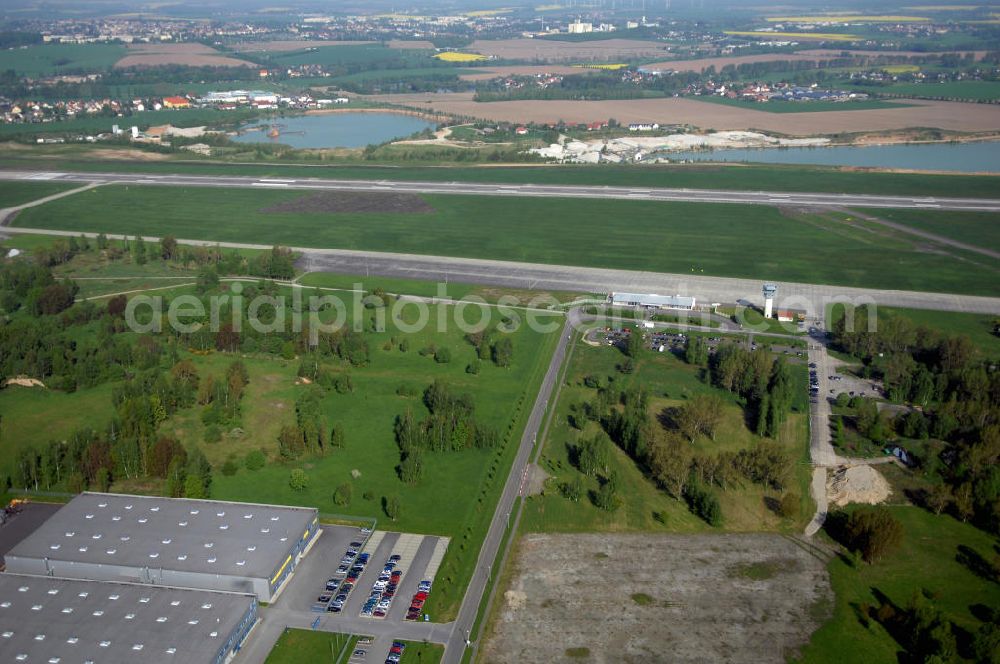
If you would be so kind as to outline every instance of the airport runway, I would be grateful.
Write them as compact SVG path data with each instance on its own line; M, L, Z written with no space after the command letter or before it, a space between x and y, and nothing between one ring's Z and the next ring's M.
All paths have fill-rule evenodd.
M298 266L303 270L332 272L351 275L372 275L434 281L444 284L450 282L535 290L548 290L593 293L602 297L613 291L644 293L676 294L696 297L699 304L748 302L760 305L763 280L594 268L434 256L341 250L296 249L303 253ZM940 293L871 289L789 282L775 282L778 286L775 308L806 309L811 316L822 316L827 304L835 302L870 303L887 306L1000 315L1000 298Z
M0 180L15 181L59 181L71 183L119 184L293 190L386 192L393 193L480 195L489 196L574 198L677 202L784 205L816 208L846 207L929 209L964 211L1000 211L1000 199L972 199L849 194L743 191L607 186L509 184L492 184L457 182L416 182L381 180L345 180L310 178L266 178L243 176L215 176L170 174L152 175L129 173L100 173L0 170Z
M503 287L528 290L591 293L603 297L613 291L686 295L696 297L699 304L746 302L760 305L763 280L595 268L423 255L298 247L289 247L301 255L296 267L307 272L317 271L359 276L393 277L438 282L444 296L448 296L447 283L456 283ZM943 293L872 289L778 281L778 291L775 301L775 308L805 309L811 316L822 316L827 304L839 302L986 314L1000 314L1000 298ZM97 233L3 226L0 234L35 234L67 237L84 235L96 238ZM270 250L272 245L179 239L185 245ZM147 242L159 242L158 236L143 236ZM105 234L109 239L125 239L121 234ZM531 306L546 307L546 302L536 302Z

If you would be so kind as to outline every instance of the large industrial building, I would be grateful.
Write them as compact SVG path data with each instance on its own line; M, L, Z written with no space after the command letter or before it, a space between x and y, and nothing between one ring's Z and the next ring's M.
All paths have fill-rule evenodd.
M260 601L271 602L317 535L318 519L317 509L227 502L94 493L79 494L4 556L8 572L104 581L119 581L255 594Z
M47 663L153 664L223 664L237 651L257 620L257 601L253 595L202 591L127 583L100 582L6 573L0 575L0 663Z
M674 295L645 294L621 292L613 292L609 298L611 304L617 306L641 307L651 309L694 310L697 300L693 297Z

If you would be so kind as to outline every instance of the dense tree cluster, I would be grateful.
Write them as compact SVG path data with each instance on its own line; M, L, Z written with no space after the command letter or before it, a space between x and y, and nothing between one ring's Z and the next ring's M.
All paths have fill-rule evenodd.
M868 326L869 310L861 306L854 313L854 330L850 329L848 316L841 318L834 325L834 342L843 350L863 360L863 376L882 380L889 400L912 406L909 411L894 418L887 412L879 412L871 400L859 399L849 401L858 431L879 443L899 435L909 438L932 438L945 442L944 448L931 446L932 456L920 460L928 470L940 475L946 484L928 495L928 506L936 512L948 509L962 520L969 520L995 533L1000 533L1000 417L1000 374L995 363L983 358L967 337L946 335L912 323L903 317L879 312L876 326Z
M495 448L499 443L499 434L493 429L476 421L474 400L470 394L454 394L448 384L436 379L423 393L423 403L430 414L418 423L409 409L397 417L394 426L396 442L400 450L401 461L397 471L403 481L411 484L417 482L423 475L425 467L425 453Z
M719 346L710 363L713 383L744 398L753 417L758 435L775 437L792 406L794 387L789 369L784 360L761 350L751 350L741 345L727 343Z

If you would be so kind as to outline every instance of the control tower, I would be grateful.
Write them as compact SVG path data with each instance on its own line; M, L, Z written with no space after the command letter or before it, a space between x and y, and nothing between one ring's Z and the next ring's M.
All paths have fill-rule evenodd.
M764 317L768 319L772 317L773 309L773 302L777 287L775 284L768 283L763 285L764 307Z

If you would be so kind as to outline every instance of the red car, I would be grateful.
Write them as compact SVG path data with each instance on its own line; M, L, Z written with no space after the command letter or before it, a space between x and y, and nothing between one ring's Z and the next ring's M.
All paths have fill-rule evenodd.
M411 604L411 609L421 609L424 604L424 600L418 599L414 599Z
M414 600L426 600L428 597L428 593L424 592L419 592L414 595Z

